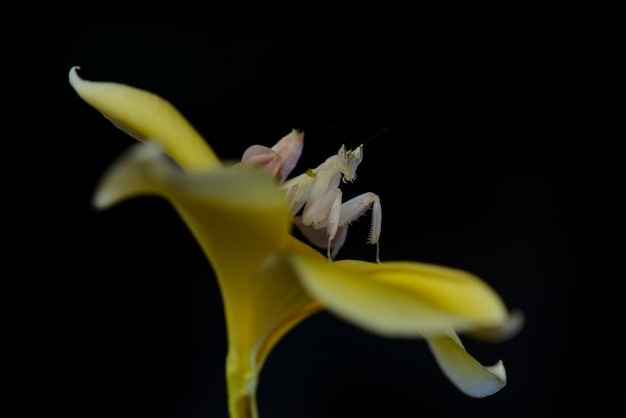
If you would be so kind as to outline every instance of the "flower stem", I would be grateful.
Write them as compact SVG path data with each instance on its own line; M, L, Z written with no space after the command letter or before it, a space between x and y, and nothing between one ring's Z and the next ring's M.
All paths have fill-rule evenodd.
M229 405L230 414L231 418L259 418L258 413L256 402L256 398L255 394L250 394L242 396L233 399L229 399Z
M257 379L258 373L238 361L240 357L230 350L227 356L226 376L228 393L228 405L230 418L259 418L256 399Z

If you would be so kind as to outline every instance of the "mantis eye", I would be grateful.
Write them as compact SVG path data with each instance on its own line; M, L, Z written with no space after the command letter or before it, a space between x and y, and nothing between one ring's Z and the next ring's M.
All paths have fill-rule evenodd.
M346 153L345 145L342 145L340 149L339 150L337 155L340 161L345 164L347 161L348 156ZM350 153L349 151L348 154Z
M350 151L351 156L355 162L355 163L357 166L362 162L363 156L363 145L360 145L357 149L351 152Z
M362 150L363 146L362 145L354 151L349 151L347 157L347 164L350 168L352 171L356 172L356 170L359 165L362 161L363 157Z

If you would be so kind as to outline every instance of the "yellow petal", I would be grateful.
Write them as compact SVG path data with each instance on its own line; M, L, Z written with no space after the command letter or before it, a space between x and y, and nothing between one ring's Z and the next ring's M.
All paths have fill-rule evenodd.
M95 108L117 126L132 135L137 139L155 141L171 157L182 167L188 170L203 170L209 168L221 166L221 163L204 139L180 113L169 102L154 94L137 88L122 84L109 82L94 82L81 79L77 73L78 67L72 67L69 73L69 80L71 85L82 99Z
M330 262L308 257L288 255L284 258L296 271L305 288L316 298L320 299L328 310L350 322L376 334L397 337L414 337L436 335L449 330L466 331L478 328L496 326L505 322L507 317L506 309L498 295L485 283L477 277L464 271L440 266L414 262L397 262L373 263L351 260Z
M481 398L492 395L501 389L506 385L506 373L502 361L497 362L494 366L483 366L465 350L455 333L453 333L448 336L428 337L427 341L434 356L441 369L451 382L464 393L472 397Z
M276 262L276 256L270 255L256 272L246 288L239 296L237 304L239 309L229 322L229 347L227 361L227 378L230 413L232 417L256 417L256 388L260 372L267 357L273 348L286 333L303 320L322 309L321 302L312 299L300 284L292 269L286 263ZM287 251L322 257L316 251L289 235L286 246Z
M246 288L254 273L269 254L283 248L289 236L290 226L290 216L283 193L269 176L255 168L227 168L197 173L185 173L173 166L155 146L139 143L133 146L111 166L103 176L94 196L94 204L100 208L108 207L124 199L143 194L154 194L168 199L177 210L190 229L209 258L218 275L233 278L225 284L228 298L237 298Z
M270 254L285 251L325 260L318 252L290 236L290 214L284 194L273 179L258 169L233 167L196 173L185 173L170 163L156 145L139 143L133 146L113 164L103 177L94 196L94 205L99 208L106 208L130 197L147 194L157 195L170 200L203 249L216 273L223 299L229 344L227 370L230 411L233 417L243 417L256 408L254 395L258 376L267 355L284 334L305 318L321 309L320 303L312 299L294 275L294 271L284 264L273 263Z
M238 169L234 168L215 170L199 173L185 173L172 166L161 152L153 146L139 143L133 146L113 164L103 177L95 193L94 200L96 207L105 208L127 198L143 194L154 194L168 199L178 211L207 255L218 276L226 304L230 305L245 295L253 276L267 255L284 247L290 228L290 217L283 193L272 179L257 169ZM237 315L241 311L233 310L230 314Z
M302 286L295 273L286 263L278 262L277 257L270 255L256 273L254 278L257 296L256 301L257 309L254 310L255 321L259 323L258 329L260 330L256 352L256 365L261 366L269 353L282 336L304 319L324 308L319 300L314 300ZM284 250L290 253L317 258L323 263L326 259L320 253L293 237L289 236Z

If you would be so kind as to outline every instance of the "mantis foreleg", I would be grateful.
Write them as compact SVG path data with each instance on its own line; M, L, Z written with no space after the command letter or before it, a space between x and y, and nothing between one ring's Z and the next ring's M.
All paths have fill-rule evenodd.
M349 200L341 205L341 218L338 226L346 226L366 213L370 206L372 207L372 215L370 231L368 239L368 244L376 244L376 261L379 262L379 247L378 243L380 238L382 219L382 211L379 196L371 192L366 192Z
M376 245L376 260L379 261L379 249L378 244L380 236L382 220L382 211L379 197L370 191L355 197L340 205L342 195L341 190L337 188L329 191L321 198L310 204L296 221L296 225L307 238L316 245L327 249L329 259L333 259L335 255L344 243L349 224L359 218L372 208L372 218L368 243Z

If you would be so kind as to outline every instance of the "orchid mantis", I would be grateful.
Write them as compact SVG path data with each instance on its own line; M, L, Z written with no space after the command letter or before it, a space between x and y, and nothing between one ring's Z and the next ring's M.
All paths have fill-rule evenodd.
M285 190L289 206L294 217L294 223L307 239L317 246L327 249L327 256L331 261L346 241L348 226L372 208L372 217L368 243L376 246L376 261L380 262L378 245L381 231L382 211L379 196L371 192L367 192L342 203L342 192L339 187L341 180L345 183L356 180L356 171L363 158L363 143L354 150L348 149L343 144L337 154L328 158L316 168L308 169L305 173L285 181L295 166L302 152L304 133L294 129L271 148L259 145L254 145L248 148L242 158L242 163L260 166L280 181L281 187Z

